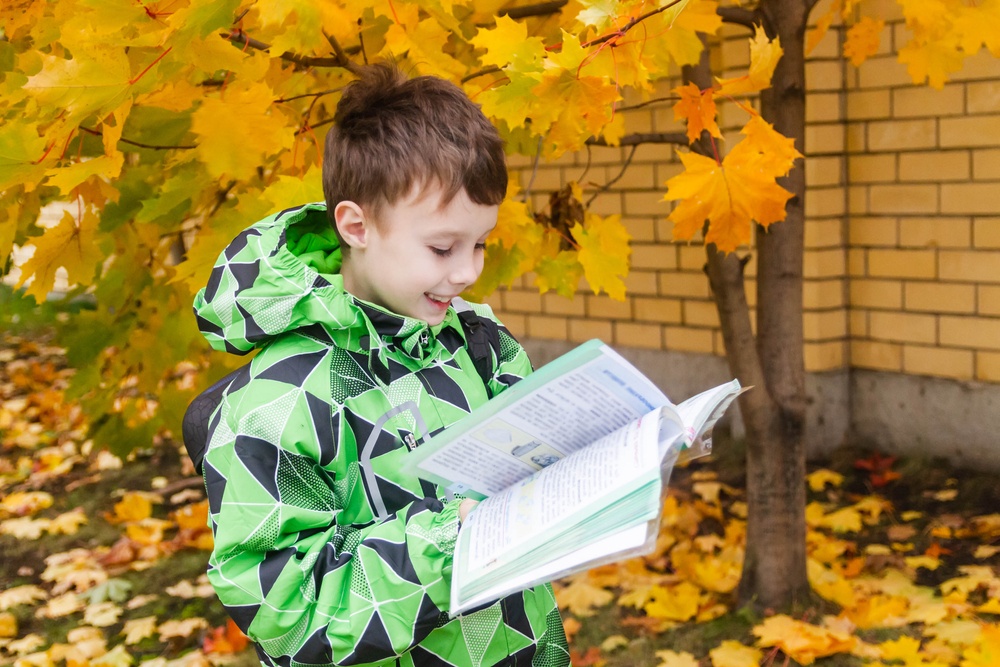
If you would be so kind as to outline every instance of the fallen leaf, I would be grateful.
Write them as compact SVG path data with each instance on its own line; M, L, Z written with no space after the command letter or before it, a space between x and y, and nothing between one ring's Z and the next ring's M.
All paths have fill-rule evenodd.
M101 603L89 605L84 611L84 621L87 623L96 627L106 627L115 624L123 611L121 607L111 602L101 602Z
M27 516L48 508L53 504L53 499L52 495L46 492L38 491L21 491L12 493L4 497L0 502L0 509L8 514L16 516Z
M181 620L173 620L167 621L161 624L157 628L161 641L165 641L169 639L177 637L184 638L188 637L196 631L208 628L209 624L204 618L198 617Z
M713 667L757 667L760 663L764 656L762 651L753 647L746 646L737 641L731 640L725 640L717 647L710 650L709 654Z
M249 645L249 639L239 628L232 619L228 619L225 626L212 629L210 633L203 640L202 649L205 654L216 654L229 655L241 652Z
M618 634L609 636L603 640L600 646L601 650L607 654L623 647L628 646L629 641L625 636Z
M17 637L18 631L18 627L17 618L11 612L0 612L0 638L12 638Z
M35 585L30 584L9 588L0 592L0 610L6 610L16 606L34 603L48 598L49 594L43 589Z
M84 609L85 605L82 599L75 593L69 592L57 597L50 599L46 605L38 609L35 614L37 618L56 618L66 616L75 613Z
M140 618L127 620L120 633L126 636L124 642L127 645L132 645L152 636L157 631L157 616L148 616Z
M556 599L560 608L568 611L577 616L584 617L593 615L598 607L606 606L614 599L614 595L609 591L589 583L585 576L578 576L571 579L570 583L556 591Z
M692 654L685 652L675 652L671 650L657 650L655 654L659 661L655 667L699 667L697 659Z

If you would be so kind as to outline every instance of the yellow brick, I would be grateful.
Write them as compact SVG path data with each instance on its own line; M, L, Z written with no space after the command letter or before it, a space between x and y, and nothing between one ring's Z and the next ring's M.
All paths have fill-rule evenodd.
M820 157L809 156L806 174L807 188L830 186L841 186L843 182L843 166L844 160L842 156Z
M502 293L502 301L504 310L512 312L531 313L541 313L543 309L541 294L536 290L507 290Z
M844 275L846 258L843 247L825 250L807 250L804 254L803 276L807 279L838 277Z
M858 68L858 80L861 87L867 89L906 86L913 85L905 65L899 63L895 55L868 59L862 67Z
M971 113L990 113L1000 109L1000 79L996 79L992 81L978 81L975 83L970 83L965 85L966 107L966 112Z
M715 349L712 329L698 329L686 327L673 327L667 326L665 330L665 340L666 348L670 350L706 353L714 353Z
M937 132L936 119L915 119L908 120L874 121L868 124L867 141L868 150L875 152L902 150L910 150L924 148L933 148L937 146Z
M803 314L803 330L805 340L816 342L834 339L843 339L847 332L847 321L845 312L841 309L823 311L808 311Z
M845 132L845 149L848 154L863 153L867 150L867 123L863 122L847 122Z
M591 146L589 150L589 160L592 167L596 165L609 164L615 165L621 163L624 159L623 149L616 147Z
M943 346L965 348L1000 350L1000 318L943 316L940 319L940 339L939 344Z
M892 101L893 105L893 117L898 118L954 115L963 114L965 86L960 84L948 84L942 90L938 90L924 86L898 88L893 91Z
M986 182L988 183L960 183L942 184L941 189L941 213L978 214L996 214L998 210L998 194L1000 194L1000 184Z
M636 149L633 158L633 164L638 164L652 162L661 162L670 160L674 153L674 148L667 144L641 144ZM620 164L627 156L631 152L631 148L627 149L622 149L622 156L617 162Z
M625 112L626 116L625 122L629 133L650 133L653 129L653 118L648 108L642 108ZM641 100L635 100L634 104Z
M527 318L527 333L528 337L537 339L560 340L567 340L568 336L568 319L560 317L553 317L541 315L529 315Z
M1000 144L1000 116L994 108L994 114L940 119L940 143L941 147L973 146L994 147Z
M527 316L520 314L507 313L503 314L498 314L498 319L501 321L514 337L519 339L527 337Z
M683 321L686 326L709 327L719 327L719 319L717 307L715 303L711 301L684 300L683 305Z
M587 317L608 319L629 320L633 318L632 307L632 300L628 297L623 301L616 300L607 295L602 294L600 295L588 294L585 298Z
M658 292L658 280L657 273L652 271L631 270L624 280L627 294L634 295L656 295Z
M843 154L846 140L845 128L841 122L826 124L811 124L806 127L805 134L805 140L809 155L836 154Z
M890 371L899 371L902 367L902 346L898 344L864 340L853 340L850 344L851 365L854 367Z
M955 81L968 81L984 79L996 79L998 70L998 60L987 50L980 50L979 52L965 59L961 70L953 74L952 77Z
M1000 315L1000 286L986 285L978 285L977 288L978 295L977 310L979 315Z
M676 272L678 273L664 273L660 275L660 295L696 298L710 298L710 292L707 275L700 273Z
M872 277L921 278L935 278L936 260L936 254L934 250L925 250L873 249L868 251L868 275Z
M670 208L667 202L663 201L663 193L658 191L630 191L624 193L624 205L623 214L629 216L638 216L642 215L655 216L665 216L669 214Z
M875 183L894 182L897 177L897 156L893 154L862 154L849 156L848 165L849 178L851 183Z
M641 218L627 217L622 219L622 223L633 242L641 242L652 243L656 241L655 228L653 220L649 218Z
M806 107L806 122L810 124L820 122L839 122L842 120L841 109L842 105L841 102L844 92L810 92L808 99L808 103Z
M869 315L870 334L872 338L885 341L898 342L925 343L936 343L936 337L937 322L935 317L930 315L892 312L872 311Z
M849 242L851 246L895 246L898 242L896 221L891 218L863 217L852 217L849 222Z
M904 299L905 309L911 311L962 313L973 314L976 309L976 290L974 286L969 284L960 284L925 282L908 282L904 288Z
M663 349L663 334L661 325L626 322L614 322L614 343L622 346L651 349Z
M635 320L642 322L650 322L678 324L682 322L682 303L679 299L656 298L634 297L634 306Z
M851 337L855 339L863 338L868 336L868 312L859 310L851 310L848 317L849 323L849 332Z
M905 218L899 221L899 245L905 247L919 247L966 248L970 246L971 238L971 222L966 218L956 218L935 217L931 218Z
M605 321L577 319L573 319L569 321L569 340L575 342L581 343L596 338L606 342L613 341L613 329L611 321Z
M870 213L869 206L869 186L848 186L847 191L847 200L848 212L853 215L863 216Z
M805 309L826 309L845 305L844 280L835 278L822 280L804 280L803 285L803 301Z
M624 172L621 178L615 185L615 189L654 189L661 185L657 178L655 164L631 164ZM605 176L608 181L621 174L621 165L610 165L606 167ZM629 127L630 132L635 131Z
M901 309L903 302L903 295L902 282L897 280L877 280L856 279L849 281L849 290L850 306L858 308Z
M846 202L843 187L829 187L827 188L815 188L809 191L806 201L806 216L810 218L819 217L842 216L845 212Z
M546 167L539 166L530 189L534 192L541 192L546 193L559 190L565 183L562 170L559 168Z
M977 149L973 151L973 173L975 180L1000 180L1000 149Z
M1000 353L980 351L976 351L976 379L985 382L1000 382Z
M903 371L910 374L934 376L964 380L969 379L973 376L974 358L973 352L969 350L959 350L947 348L905 345L903 351Z
M567 298L551 291L541 295L542 312L548 315L584 316L586 312L585 303L585 299L579 295L573 298Z
M890 117L890 92L886 90L865 90L863 91L849 91L847 95L847 117L851 120L880 119Z
M700 245L677 245L678 264L678 268L685 271L702 271L707 262L706 249Z
M960 150L956 151L935 151L908 153L899 154L899 180L909 182L939 182L959 180L967 180L971 172L971 157L968 151Z
M987 248L989 249L1000 248L1000 217L984 217L982 218L976 218L973 222L973 245L977 248Z
M977 251L941 250L939 254L940 280L992 283L1000 283L1000 251Z
M595 214L605 217L622 213L622 193L618 191L605 191L598 195L589 206L589 211Z
M920 185L872 185L869 189L869 212L877 214L934 213L939 210L938 193L936 186Z
M803 349L806 372L819 372L833 370L844 367L844 363L846 343L842 341L830 341L820 343L806 342Z
M815 249L835 247L840 247L844 244L842 220L838 219L817 220L806 218L804 232L804 241L806 249Z
M848 256L847 263L849 276L856 277L867 275L867 251L863 249L854 248L848 250Z
M631 266L636 269L668 269L676 266L676 259L673 246L664 244L656 244L634 243L631 247Z

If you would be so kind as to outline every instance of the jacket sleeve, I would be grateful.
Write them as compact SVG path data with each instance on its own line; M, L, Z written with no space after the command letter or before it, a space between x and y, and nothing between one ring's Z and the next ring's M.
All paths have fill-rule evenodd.
M435 627L448 607L454 546L458 528L458 500L443 503L431 497L416 501L385 519L360 528L338 523L345 495L356 479L335 479L320 462L331 460L333 443L330 427L333 408L304 387L257 377L223 402L206 458L205 473L215 541L208 574L218 596L238 625L277 664L358 664L383 662L415 646Z
M532 367L526 351L502 323L497 319L490 306L485 304L469 303L474 311L482 317L486 317L497 323L499 334L499 349L494 349L493 375L489 383L490 394L495 396L527 376L532 372Z

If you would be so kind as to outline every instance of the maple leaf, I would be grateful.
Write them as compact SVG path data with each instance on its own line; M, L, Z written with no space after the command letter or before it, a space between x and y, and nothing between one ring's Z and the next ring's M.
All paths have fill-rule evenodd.
M27 123L6 122L0 125L0 193L19 183L27 184L29 191L33 189L31 185L41 180L44 175L46 167L40 163L46 153L46 139L39 135L36 127ZM0 259L6 259L1 255Z
M651 599L643 608L647 615L655 618L681 622L689 620L694 617L698 610L700 603L701 591L694 585L685 580L674 586L653 586L650 592Z
M574 225L571 232L579 247L578 260L583 269L584 275L596 295L603 288L614 300L625 301L625 287L623 279L628 273L628 259L631 253L629 245L630 237L622 223L619 215L613 215L603 218L588 211L583 225Z
M907 69L914 83L920 84L926 81L934 88L942 90L950 74L958 71L962 68L965 55L954 40L946 38L921 42L912 42L898 49L898 61L907 65Z
M196 151L200 160L204 163L210 174L218 178L227 177L239 180L250 179L267 158L291 146L294 140L294 131L280 113L271 113L273 94L265 81L230 86L223 97L205 99L192 116L191 129L199 138Z
M45 231L44 235L30 239L35 248L34 255L21 266L22 273L18 286L23 286L29 277L34 279L25 289L26 293L34 295L38 302L44 301L55 282L57 269L63 268L67 271L69 284L90 285L93 280L95 269L105 256L100 250L95 237L99 220L96 213L86 208L80 221L67 209L58 225Z
M129 667L134 663L134 659L124 645L119 645L103 655L93 658L89 663L90 667Z
M126 620L120 634L125 635L124 643L127 645L132 645L152 636L156 631L158 618L155 616L148 616L140 618Z
M18 491L3 497L0 501L0 508L7 513L18 516L24 516L33 514L52 505L54 499L50 493L38 491Z
M132 491L125 493L122 499L113 506L113 514L105 513L105 517L108 522L114 524L126 522L136 522L150 517L152 513L152 503L148 495Z
M717 79L718 85L715 95L733 96L760 91L770 86L774 70L783 53L780 43L780 39L769 40L762 26L755 26L755 36L750 41L750 64L748 73L742 76L726 79Z
M222 627L212 628L209 634L203 640L202 649L205 654L234 654L242 651L249 645L249 639L238 627L232 619L227 619L226 625Z
M190 637L194 632L208 628L210 624L203 618L197 617L180 620L169 620L156 627L161 641L166 641L172 638L183 638Z
M880 42L880 34L884 28L885 22L880 19L874 19L864 15L858 22L848 28L843 48L844 56L849 58L852 64L856 67L860 66L867 58L877 54Z
M31 604L48 598L49 596L45 590L33 584L29 584L8 588L0 592L0 611L4 611L16 606Z
M0 612L0 639L8 639L17 637L18 633L18 628L17 617L13 614L9 612Z
M37 610L35 614L37 618L56 618L66 616L75 613L85 608L84 600L75 593L69 592L51 599L45 605Z
M713 667L755 667L761 664L763 653L758 649L746 646L737 641L731 640L725 640L717 647L708 651Z
M962 654L962 661L959 667L985 667L997 664L1000 659L1000 625L994 624L989 624L982 627L978 643L965 649Z
M6 520L0 523L0 534L6 534L19 539L28 540L35 540L48 530L50 523L50 519L32 519L29 517L21 517L19 518Z
M722 134L716 122L717 111L712 89L702 91L692 82L672 90L680 98L673 108L675 120L687 120L687 135L689 143L693 143L701 136L702 132L707 130L711 136L722 139Z
M611 592L593 585L587 579L585 575L573 577L567 585L559 588L556 592L556 599L560 608L564 609L577 616L584 617L593 615L597 608L608 604L615 598Z
M806 478L810 489L815 492L822 491L828 484L834 487L840 487L844 479L843 475L827 469L819 469L807 475Z
M658 650L654 653L659 661L655 667L698 667L699 664L697 660L692 654L683 651L677 652L670 650Z
M612 120L614 104L621 96L613 82L595 76L580 76L561 68L553 68L545 73L539 83L531 91L536 101L532 109L532 132L547 137L552 147L551 156L556 157L564 152L579 150L587 138L599 134L604 126Z
M709 222L705 243L715 243L720 251L729 252L750 242L752 220L765 227L786 217L785 204L792 194L774 182L776 178L787 173L800 154L793 146L793 142L774 131L772 126L758 116L753 116L742 131L747 137L733 148L720 164L716 160L692 153L677 152L685 168L683 172L667 181L667 192L663 200L680 202L668 217L674 224L673 235L675 240L689 240L701 230L705 220Z
M88 520L81 507L77 507L70 511L60 514L51 520L48 527L49 534L59 534L72 535L77 533L80 527L87 524Z
M88 605L84 611L84 621L89 624L96 627L106 627L117 623L119 617L123 612L122 608L111 602L100 602L102 603Z
M544 42L538 37L528 37L526 24L515 21L507 15L497 17L494 28L479 28L475 36L469 40L472 45L486 51L479 58L483 66L493 66L504 69L509 65L520 73L538 69L545 56Z
M765 647L777 647L792 659L804 665L811 664L817 658L851 651L856 641L854 637L847 634L793 619L786 615L777 615L768 618L761 624L754 627L752 631L758 638L758 645Z

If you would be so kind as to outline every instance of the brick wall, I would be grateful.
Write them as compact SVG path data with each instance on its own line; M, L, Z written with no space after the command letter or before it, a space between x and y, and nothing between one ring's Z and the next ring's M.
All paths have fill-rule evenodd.
M886 21L881 53L857 69L840 56L839 33L833 29L810 55L807 65L806 204L804 275L804 325L806 370L821 371L852 367L958 379L1000 382L1000 60L983 54L970 59L941 91L914 84L893 54L905 31L895 3L886 1L876 9ZM671 242L670 205L662 200L665 181L680 170L670 145L639 146L621 178L595 198L591 208L602 215L620 213L633 239L632 268L625 302L594 294L582 284L575 299L538 293L529 276L489 299L509 327L520 337L575 342L598 337L616 346L724 355L718 320L703 270L704 247ZM542 209L550 192L575 179L591 194L620 175L631 149L598 147L536 166L527 157L511 160L523 188L529 186L534 207ZM748 63L747 32L728 28L713 54L713 67L720 76L737 76ZM678 131L668 101L625 112L628 132ZM725 104L721 120L727 138L746 121L745 114ZM754 303L754 254L748 248L748 299ZM666 96L677 81L662 84L653 97Z

